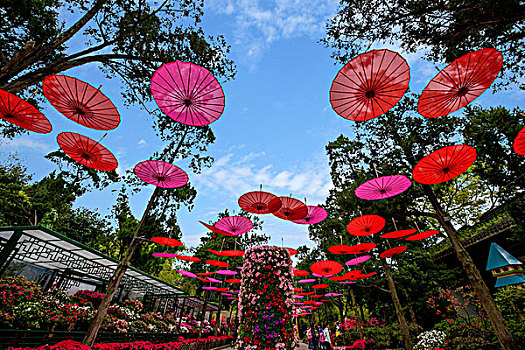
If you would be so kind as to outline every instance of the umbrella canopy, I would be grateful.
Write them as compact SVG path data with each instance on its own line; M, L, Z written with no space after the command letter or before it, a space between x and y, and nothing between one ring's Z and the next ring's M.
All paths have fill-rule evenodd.
M293 270L294 277L295 276L305 276L309 275L309 272L304 270Z
M52 75L45 78L42 84L42 90L45 96L52 105L62 114L69 119L86 127L98 130L111 130L116 128L120 123L120 116L116 108L107 96L106 96L98 89L83 81L64 75Z
M339 282L337 281L342 281L346 279L344 276L333 276L329 278L329 280Z
M468 169L473 164L476 159L476 151L473 147L465 145L452 145L437 150L426 156L417 163L413 171L413 179L420 183L429 185L436 184L448 181L460 175Z
M257 214L269 214L274 212L280 209L282 204L280 199L276 196L268 192L260 191L255 191L246 193L239 198L238 203L241 208L246 211Z
M342 271L343 268L341 264L335 261L327 260L322 260L324 261L319 261L314 263L309 267L312 272L322 276L331 276L337 274Z
M134 169L135 174L144 182L163 188L177 188L186 185L189 179L187 174L183 170L176 166L167 162L150 160L151 161L144 161L137 164Z
M525 155L525 127L520 130L514 141L513 146L514 151L520 155Z
M338 293L328 293L323 296L330 297L342 296L344 294Z
M306 205L301 201L291 197L278 197L281 201L282 205L281 205L280 209L272 213L274 215L282 219L287 220L299 220L305 218L308 213L308 209Z
M406 251L407 247L405 246L399 246L397 247L391 248L381 253L380 256L382 258L394 258L398 256L405 251Z
M172 238L164 237L152 237L151 240L155 243L168 246L174 247L178 247L183 245L181 241Z
M364 183L357 187L354 194L361 199L370 200L376 200L383 199L395 196L407 190L411 185L411 180L402 175L393 175L389 176L386 176L375 178Z
M299 283L311 283L317 281L314 279L306 279L297 281Z
M252 221L246 217L238 216L228 216L230 217L225 217L216 222L214 226L219 229L227 232L233 235L238 235L243 234L247 232L252 229L253 225Z
M226 281L224 282L230 283L234 283L234 284L242 282L241 281L241 279L226 279Z
M339 284L353 284L357 282L354 281L343 281L339 282Z
M347 226L347 231L351 234L357 236L366 236L374 234L380 231L384 228L385 224L385 220L381 217L377 215L363 215L352 220Z
M410 241L422 240L433 236L440 232L438 231L440 230L428 230L430 231L425 231L406 238L405 239L405 240Z
M410 77L410 69L403 57L392 51L384 49L380 50L374 50L361 54L350 61L337 73L330 90L330 102L335 112L344 118L355 121L366 121L380 116L396 105L408 88Z
M218 287L208 286L203 286L202 289L205 290L216 290L217 288Z
M363 255L350 260L345 263L345 265L350 266L354 265L358 265L364 262L365 262L371 258L371 255Z
M302 219L296 220L292 220L292 222L299 224L315 224L321 222L327 218L328 214L326 210L321 207L317 206L307 206L307 210L308 210L306 217Z
M344 279L357 280L361 275L361 270L352 270L347 272L342 276L346 278Z
M485 90L489 88L498 75L502 67L503 59L501 52L492 48L485 48L467 54L457 59L442 70L432 79L422 92L418 102L418 111L423 117L434 118L446 115L456 111L467 105L481 95Z
M229 267L230 265L230 264L225 262L214 260L206 260L206 263L213 266L220 267Z
M199 221L200 223L213 232L222 235L232 237L236 236L236 235L229 233L223 230L219 229L214 226L207 224L201 221ZM218 255L222 256L222 253L218 251L219 255L216 250L214 254Z
M228 270L219 270L215 272L217 273L217 274L230 276L231 275L237 275L238 273L239 272Z
M13 124L30 131L46 134L52 131L52 127L48 119L38 110L31 104L15 95L3 90L0 90L0 118Z
M191 256L176 255L176 258L183 261L193 262L197 262L201 261L201 259L197 257Z
M57 135L57 141L60 148L71 158L81 164L87 167L103 171L112 171L116 169L118 165L117 160L111 152L99 143L85 136L71 132L63 132Z
M222 281L214 278L208 277L208 281L214 283L222 283Z
M221 256L236 257L244 256L245 252L246 251L236 250L226 250L221 253Z
M382 235L381 234L381 238L401 238L415 233L418 231L415 229L404 229L406 230L401 230L389 232Z
M225 103L225 97L221 86L217 80L209 71L204 68L188 62L175 61L170 63L164 64L155 72L151 80L151 91L154 99L161 110L172 119L183 124L195 126L200 126L207 125L217 120L223 114Z
M297 254L299 252L295 249L286 247L286 248L283 249L289 250L288 251L291 257L292 256L293 256Z
M305 290L301 288L294 288L294 292L301 292Z
M356 252L354 246L346 245L333 245L328 248L328 252L329 251L334 254L344 255L349 254L355 254Z
M171 253L152 253L152 256L162 258L173 258L177 257L177 254Z
M201 273L197 273L197 275L204 276L209 276L214 274L217 272L212 271L214 272L207 272Z
M178 270L177 272L182 275L186 277L195 278L197 277L197 275L191 272L184 270Z
M377 272L373 272L366 274L362 274L357 277L360 279L364 279L369 278L375 275L376 275Z

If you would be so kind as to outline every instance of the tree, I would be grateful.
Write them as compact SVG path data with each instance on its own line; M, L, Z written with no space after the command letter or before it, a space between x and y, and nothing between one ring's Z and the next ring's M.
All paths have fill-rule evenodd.
M177 60L189 61L207 68L216 76L228 79L234 76L233 62L225 57L229 50L222 36L214 37L205 34L199 24L203 11L203 1L167 0L156 2L145 0L6 0L0 6L1 17L0 24L0 89L27 96L31 90L47 76L60 73L90 63L97 63L107 77L119 79L124 87L122 94L125 104L139 104L148 109L147 102L151 100L149 82L154 72L161 64ZM2 136L13 137L23 130L1 120ZM75 18L70 21L61 21L58 15L67 13ZM83 42L85 46L74 50L75 43Z
M428 60L443 62L450 62L468 52L486 47L493 47L502 51L505 57L502 74L509 82L518 83L521 89L525 89L522 79L525 66L524 32L523 27L525 23L525 4L519 0L468 0L464 1L456 0L386 0L341 0L341 5L337 14L327 24L327 37L321 41L326 45L334 49L333 57L345 64L349 59L368 49L376 43L397 44L409 53L424 49Z

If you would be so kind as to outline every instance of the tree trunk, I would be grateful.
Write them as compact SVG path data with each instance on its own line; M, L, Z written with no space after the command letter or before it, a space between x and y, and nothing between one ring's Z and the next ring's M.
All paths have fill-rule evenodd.
M216 337L218 333L218 328L221 321L220 319L222 306L222 302L223 296L221 295L219 299L218 309L216 315L216 321L214 329L214 336Z
M199 327L198 338L201 338L202 334L202 332L205 316L207 306L208 302L209 295L209 291L206 291L205 294L203 305L203 310L200 317L200 321L201 323Z
M339 315L340 323L342 324L344 321L344 304L342 298L339 298L338 301L337 305L339 310Z
M407 304L411 320L412 323L416 325L418 325L416 314L413 308L413 304L408 292L407 291L406 289L402 289L403 293L405 296L407 300Z
M392 298L393 302L399 322L402 334L404 339L405 345L407 350L413 350L413 343L410 334L409 328L401 306L400 301L398 297L394 282L390 272L390 268L382 258L381 260L382 264L385 271L386 276Z
M353 307L356 320L357 327L360 339L364 339L364 337L362 327L362 319L360 316L356 301L354 292L352 286L350 289L350 293Z
M458 259L462 266L476 295L480 300L485 310L503 350L517 350L518 347L504 320L502 315L494 301L491 294L482 277L480 272L475 265L470 255L457 237L457 233L450 221L450 218L441 206L431 187L427 185L422 185L424 191L432 205L437 215L438 220L444 229L449 239Z

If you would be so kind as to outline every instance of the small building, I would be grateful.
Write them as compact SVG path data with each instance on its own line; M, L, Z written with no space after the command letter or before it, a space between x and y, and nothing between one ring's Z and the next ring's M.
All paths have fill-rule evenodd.
M525 288L525 273L524 264L497 244L492 241L490 248L486 270L492 272L493 276L497 279L495 286L496 288L505 286L514 285L520 288Z

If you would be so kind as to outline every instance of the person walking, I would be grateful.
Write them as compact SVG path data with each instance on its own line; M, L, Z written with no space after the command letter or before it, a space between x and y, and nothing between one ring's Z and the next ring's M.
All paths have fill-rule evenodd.
M312 324L309 329L307 331L306 336L307 334L308 345L308 349L314 349L314 344L313 339L312 328L314 328Z
M323 335L323 343L325 350L330 350L332 349L330 333L329 327L329 323L326 323L325 327L322 333Z

